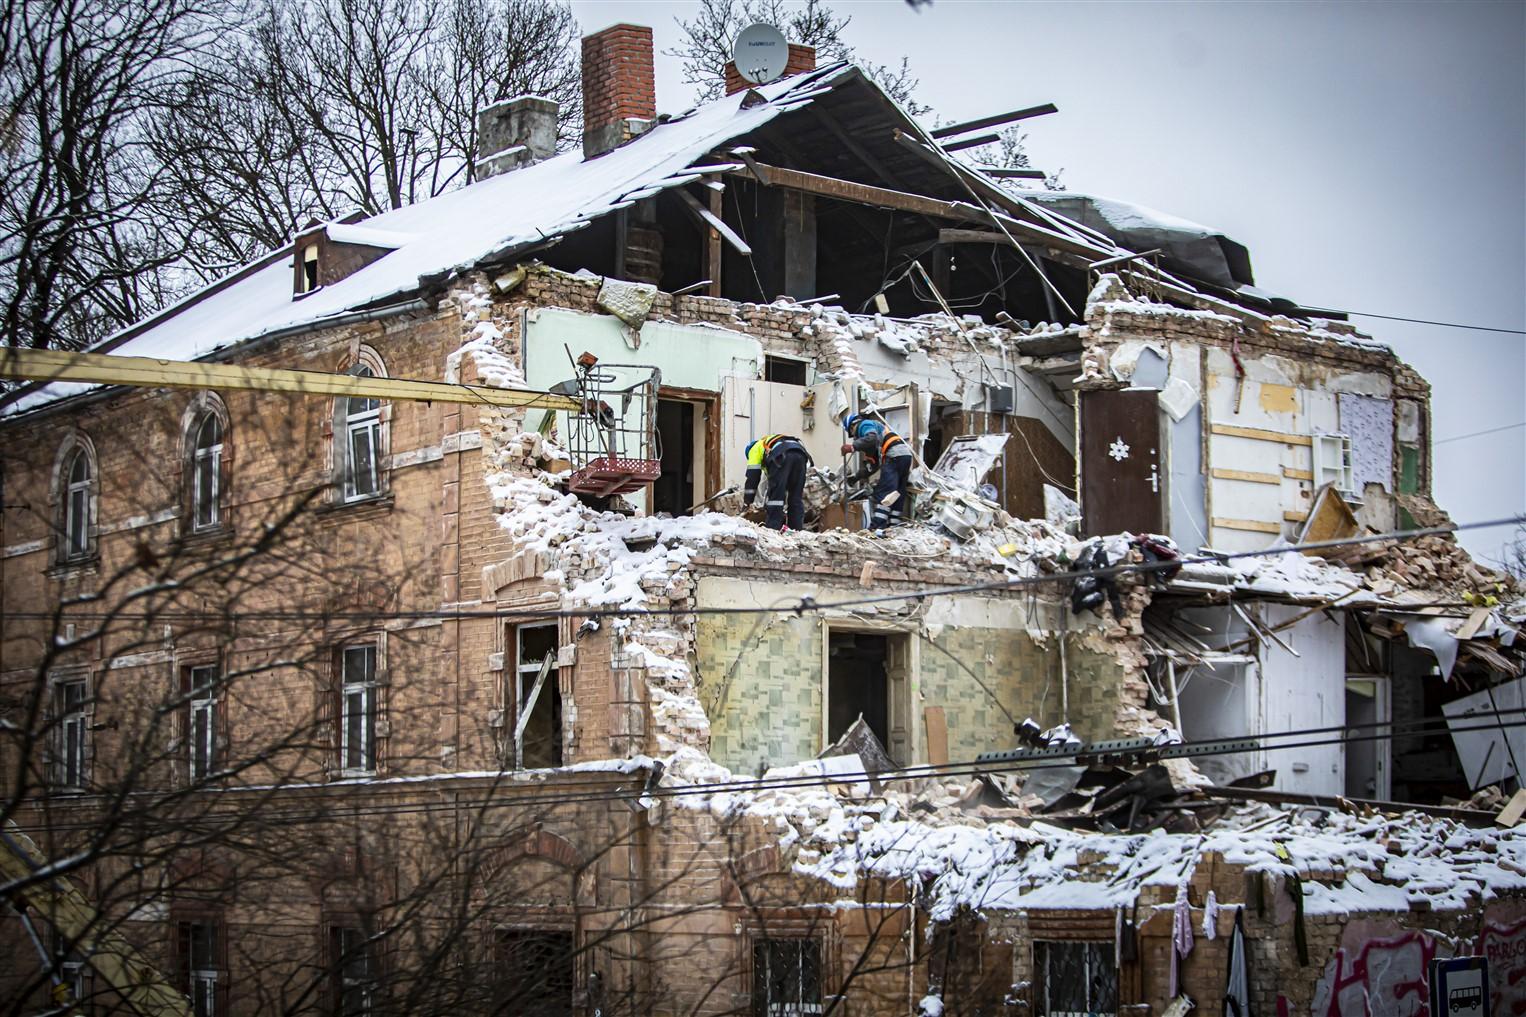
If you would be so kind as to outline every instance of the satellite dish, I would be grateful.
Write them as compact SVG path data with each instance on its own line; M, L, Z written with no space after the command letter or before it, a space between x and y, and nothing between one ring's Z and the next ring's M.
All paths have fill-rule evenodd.
M744 79L755 84L761 84L773 81L783 75L788 59L788 44L783 34L776 28L766 23L757 23L747 27L739 33L734 43L733 56L735 67Z

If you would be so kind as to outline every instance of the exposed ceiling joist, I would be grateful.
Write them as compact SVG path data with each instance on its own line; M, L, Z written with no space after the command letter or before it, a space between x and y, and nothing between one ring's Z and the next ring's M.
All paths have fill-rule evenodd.
M938 138L950 137L972 131L1015 122L1058 112L1058 108L1052 102L1021 109L942 127L929 132L932 137Z

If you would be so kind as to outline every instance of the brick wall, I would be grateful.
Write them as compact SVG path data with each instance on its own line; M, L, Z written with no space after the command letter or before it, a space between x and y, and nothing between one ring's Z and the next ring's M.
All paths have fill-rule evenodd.
M592 156L614 147L628 138L622 125L629 119L650 120L656 117L656 107L652 33L649 27L626 24L617 24L582 39L582 78L585 155Z

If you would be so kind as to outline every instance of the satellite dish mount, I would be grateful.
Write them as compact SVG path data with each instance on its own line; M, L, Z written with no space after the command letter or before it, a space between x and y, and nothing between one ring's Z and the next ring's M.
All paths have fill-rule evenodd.
M733 54L734 65L742 78L754 84L764 84L775 80L783 75L788 61L789 49L787 41L782 33L770 24L756 23L742 30L734 41Z

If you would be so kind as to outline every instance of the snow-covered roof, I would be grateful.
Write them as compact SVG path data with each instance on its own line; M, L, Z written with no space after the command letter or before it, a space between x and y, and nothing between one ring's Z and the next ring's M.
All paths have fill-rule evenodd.
M249 264L152 317L97 344L96 351L190 362L242 342L295 326L318 325L352 311L404 298L419 288L421 278L436 277L472 267L483 260L548 241L643 198L697 179L688 169L710 151L806 104L857 74L852 66L841 63L755 88L767 101L744 106L745 92L722 98L661 122L633 141L592 160L575 150L352 225L330 224L331 238L393 248L392 252L339 281L293 300L290 250ZM53 383L25 395L3 411L15 415L99 386L75 383Z

